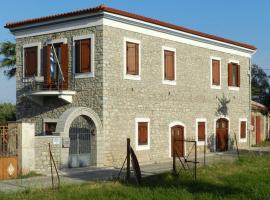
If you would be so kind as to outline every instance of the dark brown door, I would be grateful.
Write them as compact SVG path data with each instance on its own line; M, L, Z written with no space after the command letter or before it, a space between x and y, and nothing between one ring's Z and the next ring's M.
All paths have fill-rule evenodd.
M256 144L259 144L261 141L261 133L260 135L261 129L260 131L261 127L261 123L260 116L256 116Z
M171 156L173 156L173 150L175 150L178 154L178 155L183 157L184 155L184 127L179 125L172 127L171 130Z
M227 151L228 149L228 120L223 118L217 120L216 125L216 151Z

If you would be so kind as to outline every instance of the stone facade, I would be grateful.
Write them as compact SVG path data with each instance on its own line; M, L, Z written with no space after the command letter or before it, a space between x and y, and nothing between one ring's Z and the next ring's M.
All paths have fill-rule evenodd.
M125 159L126 147L126 138L131 138L131 144L135 150L135 118L148 118L150 122L150 149L136 151L140 163L150 163L166 161L170 158L170 124L184 124L186 138L194 139L196 131L196 119L204 117L207 121L208 150L215 150L215 121L221 117L226 117L229 121L229 134L230 140L229 147L234 149L234 134L239 135L239 118L246 118L249 126L250 104L250 80L249 76L250 58L204 48L164 39L157 37L103 25L56 33L17 39L17 120L36 122L36 135L43 135L42 123L44 118L59 119L69 109L78 107L91 109L98 116L93 121L99 121L96 141L97 149L96 154L98 166L120 166ZM38 105L28 99L25 95L27 91L26 83L22 81L22 53L23 45L36 42L45 43L48 38L67 38L69 49L69 83L74 84L77 93L73 98L73 103L67 104L56 98L46 98L43 106ZM92 78L74 79L72 73L72 37L89 34L94 33L95 39L94 66L96 75ZM141 41L141 80L132 80L124 79L124 41L125 37ZM176 85L167 85L162 83L162 46L170 47L176 49ZM44 173L48 167L47 144L52 141L52 137L36 136L35 144L36 158L36 169ZM237 60L241 66L241 85L238 91L229 89L227 82L228 77L227 66L230 60ZM221 89L210 89L210 60L212 56L221 58ZM58 164L62 160L67 158L68 149L62 148L62 144L53 146L53 151ZM221 100L227 100L228 113L224 116L217 111ZM61 137L68 137L68 132L62 123L63 129L58 130ZM241 143L240 146L248 146L249 140L245 143ZM202 145L198 149L203 150Z

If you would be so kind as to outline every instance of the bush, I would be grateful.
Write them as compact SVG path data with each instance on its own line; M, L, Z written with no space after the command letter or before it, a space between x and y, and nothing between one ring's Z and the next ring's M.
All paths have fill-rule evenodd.
M10 103L1 103L0 106L0 123L4 123L8 121L16 121L16 109L15 105L14 105Z

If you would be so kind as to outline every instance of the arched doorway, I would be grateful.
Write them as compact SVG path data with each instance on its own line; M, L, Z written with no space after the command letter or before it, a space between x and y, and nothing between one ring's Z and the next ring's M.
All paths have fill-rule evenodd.
M221 118L216 121L216 151L222 152L223 151L227 151L228 149L228 133L229 123L228 119L222 118Z
M179 156L183 157L184 155L184 126L178 125L174 125L176 126L171 127L171 156L173 156L173 150L175 149L177 152Z
M96 132L96 128L94 123L89 117L82 115L74 119L69 129L70 146L69 149L69 161L68 166L72 168L77 167L84 167L88 166L93 165L93 158L92 158L95 154L96 149L94 147L95 142L95 138L94 136Z

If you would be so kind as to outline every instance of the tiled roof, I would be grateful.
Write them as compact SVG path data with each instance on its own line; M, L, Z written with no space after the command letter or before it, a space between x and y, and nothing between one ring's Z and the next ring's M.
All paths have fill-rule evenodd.
M257 48L255 46L239 42L209 34L193 30L176 25L146 17L139 15L120 10L108 7L104 5L101 5L96 7L80 10L59 14L43 17L31 19L20 21L7 23L4 28L10 28L10 29L26 25L32 24L49 21L53 20L62 19L68 17L72 17L81 15L94 13L103 12L103 11L119 15L135 19L154 24L177 30L195 35L214 40L234 45L252 50L256 50Z

